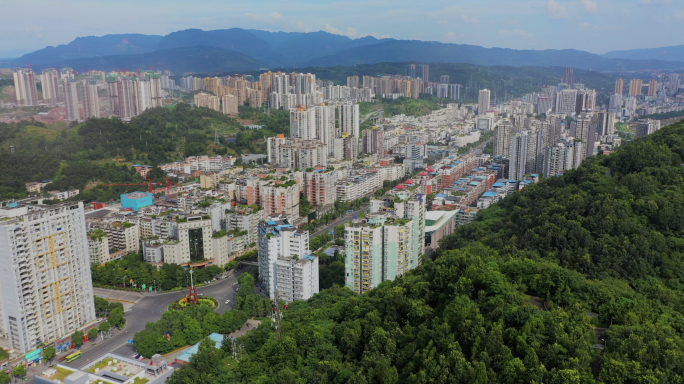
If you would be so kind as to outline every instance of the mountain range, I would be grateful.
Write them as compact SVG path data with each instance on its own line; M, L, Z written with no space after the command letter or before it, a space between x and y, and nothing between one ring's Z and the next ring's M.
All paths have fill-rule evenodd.
M80 37L68 44L46 48L27 54L17 59L0 61L0 68L31 65L38 70L48 67L72 67L78 70L98 69L107 70L156 67L171 70L178 74L191 72L200 73L230 72L237 70L267 68L287 68L345 66L386 62L420 62L463 63L488 66L500 65L513 66L555 66L611 72L632 71L647 69L671 69L684 68L684 46L649 50L617 51L602 55L576 50L518 50L503 48L486 48L481 46L412 40L379 39L369 36L356 39L321 31L315 32L273 32L250 29L233 28L208 31L189 29L171 33L166 36L131 34Z

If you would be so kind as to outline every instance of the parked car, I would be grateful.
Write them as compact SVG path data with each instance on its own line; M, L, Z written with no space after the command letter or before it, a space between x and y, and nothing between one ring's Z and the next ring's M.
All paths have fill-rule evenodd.
M198 296L205 296L205 294L203 293L199 293Z
M230 300L226 300L225 302L226 306L228 303L229 305L231 301Z

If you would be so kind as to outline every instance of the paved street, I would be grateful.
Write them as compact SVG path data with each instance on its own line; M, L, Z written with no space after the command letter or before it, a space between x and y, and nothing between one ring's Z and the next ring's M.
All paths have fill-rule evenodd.
M108 352L112 352L124 356L129 357L135 353L133 346L127 343L127 339L132 339L134 334L142 330L148 322L154 322L160 319L163 313L167 310L170 303L183 297L187 294L187 290L155 294L154 293L142 294L135 305L126 313L126 327L123 331L114 330L112 337L103 343L99 343L88 350L83 350L83 356L71 363L61 363L73 367L80 367ZM215 312L222 314L233 307L235 300L235 288L237 288L237 277L248 269L243 267L236 274L209 285L198 288L198 292L217 299L219 306ZM223 303L228 299L232 300L228 306Z

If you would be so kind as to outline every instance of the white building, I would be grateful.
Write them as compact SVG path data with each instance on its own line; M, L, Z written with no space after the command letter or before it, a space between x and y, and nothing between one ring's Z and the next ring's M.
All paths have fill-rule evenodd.
M0 334L8 338L10 348L19 351L23 354L33 350L41 343L49 344L67 336L85 325L94 321L95 317L86 226L82 202L71 202L48 206L39 205L28 202L1 203L0 214L0 287Z
M491 104L491 94L490 90L486 89L484 89L479 91L478 106L478 115L483 116L489 111Z
M99 230L94 230L88 237L88 243L90 258L91 265L100 265L106 263L110 261L109 252L109 243L108 238L106 232Z
M275 264L275 282L277 299L289 303L296 300L307 300L315 294L319 292L319 262L316 256L307 255L302 258L286 257L279 257Z
M271 299L276 299L277 282L276 275L276 263L280 257L291 258L295 256L303 258L309 254L309 235L308 231L299 230L292 226L281 221L274 221L270 220L265 222L260 223L258 231L258 258L259 278L263 284Z

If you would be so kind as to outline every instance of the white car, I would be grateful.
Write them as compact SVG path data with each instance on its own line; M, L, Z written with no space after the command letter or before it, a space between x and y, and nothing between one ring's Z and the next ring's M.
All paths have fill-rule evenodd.
M228 303L229 305L231 301L230 300L226 300L225 302L226 306Z

